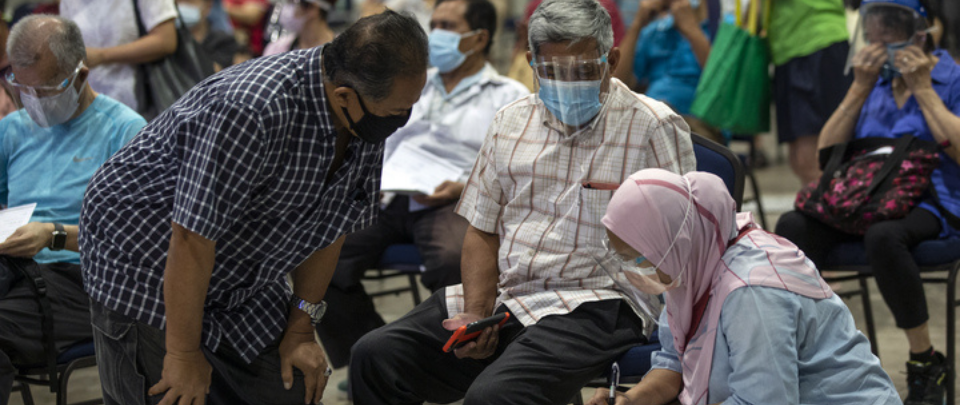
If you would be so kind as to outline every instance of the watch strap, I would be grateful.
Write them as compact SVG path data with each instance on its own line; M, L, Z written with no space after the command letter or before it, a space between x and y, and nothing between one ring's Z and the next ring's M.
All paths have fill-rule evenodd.
M49 248L54 251L62 250L65 248L67 236L64 225L59 223L54 223L54 230L52 234L52 239Z

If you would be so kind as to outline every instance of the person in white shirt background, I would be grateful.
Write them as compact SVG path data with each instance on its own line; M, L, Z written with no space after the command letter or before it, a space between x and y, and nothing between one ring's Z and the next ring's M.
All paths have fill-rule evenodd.
M86 66L90 68L89 84L95 91L109 96L141 113L137 100L137 65L159 60L175 52L177 45L175 22L177 10L173 0L62 0L60 4L60 15L76 22L80 29L87 47ZM137 26L134 2L138 5L141 21L147 33L141 37Z
M522 84L502 76L486 61L496 29L496 11L490 0L438 0L430 24L432 30L429 37L431 70L419 101L413 106L409 123L386 140L385 159L387 163L401 144L432 155L438 160L461 169L460 177L438 184L433 194L408 196L385 193L378 222L369 228L347 236L334 277L325 297L330 308L317 329L335 369L347 365L352 345L366 333L385 324L360 282L364 271L375 266L388 245L414 242L423 258L425 270L420 280L432 292L460 282L460 254L468 223L453 211L481 147L488 128L498 110L529 92Z

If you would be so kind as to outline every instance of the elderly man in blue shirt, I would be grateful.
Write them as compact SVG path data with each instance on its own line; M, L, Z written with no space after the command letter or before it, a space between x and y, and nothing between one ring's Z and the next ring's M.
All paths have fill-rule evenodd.
M414 19L389 11L360 20L326 46L265 57L222 72L199 84L143 130L136 140L111 159L92 179L81 216L84 283L92 301L91 311L106 403L145 403L163 395L162 403L319 403L329 374L324 353L315 338L315 327L325 312L324 294L334 270L345 235L375 222L384 139L405 124L425 82L428 57L426 35ZM292 293L286 279L289 273L294 283Z
M82 199L88 181L101 164L131 139L146 124L143 118L119 102L93 91L87 83L89 71L83 63L85 48L81 32L73 21L53 16L31 16L20 21L10 33L8 53L11 66L3 71L2 80L24 109L0 120L0 204L10 207L36 203L31 220L0 243L0 366L0 404L7 404L17 367L45 364L50 353L45 351L40 300L46 300L52 313L55 349L59 353L77 342L91 338L87 297L82 288L77 241L78 225ZM39 296L32 284L46 284L46 297Z
M366 333L385 324L359 281L364 271L375 266L386 248L391 244L414 243L425 261L421 281L431 292L460 282L461 247L468 223L454 211L488 128L497 110L529 93L520 83L502 76L486 61L496 29L496 11L490 0L438 0L431 21L432 32L429 37L431 69L419 102L413 106L410 122L386 141L385 159L389 160L399 145L424 152L459 169L462 174L438 185L432 195L385 195L379 220L375 225L348 236L341 251L340 262L325 298L332 307L317 330L335 368L345 366L349 363L350 348Z

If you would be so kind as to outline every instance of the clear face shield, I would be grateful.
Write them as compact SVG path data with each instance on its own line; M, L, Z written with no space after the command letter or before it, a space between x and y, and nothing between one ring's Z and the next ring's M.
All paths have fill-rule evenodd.
M642 254L636 257L626 256L614 248L608 236L604 237L602 243L605 253L600 257L594 258L601 267L620 289L624 291L635 305L648 314L652 315L653 319L658 319L660 306L659 300L651 298L669 291L682 285L689 263L685 263L677 275L667 283L663 282L657 270L663 263L675 246L691 215L693 205L690 181L684 177L688 192L688 197L683 219L678 227L678 231L665 251L659 263L653 263Z
M41 128L46 128L61 124L69 120L74 114L79 106L80 92L75 84L83 65L82 61L71 74L50 84L33 86L23 84L17 81L13 69L9 66L0 72L3 79L3 84L14 100L20 113L28 115L29 120L25 118L24 122L32 122ZM79 87L83 88L84 83Z
M537 56L530 64L535 73L535 93L551 114L574 132L587 126L590 121L599 114L607 94L602 89L604 81L609 76L609 66L606 56L593 59L584 59L578 56L548 57Z
M928 26L925 16L913 8L890 2L865 3L861 6L859 19L852 38L852 43L848 57L846 69L847 74L854 67L862 63L859 56L864 49L872 45L879 44L885 47L887 54L887 58L881 70L881 76L889 80L899 75L899 70L894 63L897 52L911 45L923 47L926 39L926 34L933 31Z

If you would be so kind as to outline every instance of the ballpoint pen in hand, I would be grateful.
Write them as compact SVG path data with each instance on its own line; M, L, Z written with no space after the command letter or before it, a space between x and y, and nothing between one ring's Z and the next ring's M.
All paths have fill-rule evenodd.
M619 385L620 371L619 366L617 362L612 363L609 378L610 386L609 391L609 395L607 401L607 405L615 405L616 397L616 390Z

